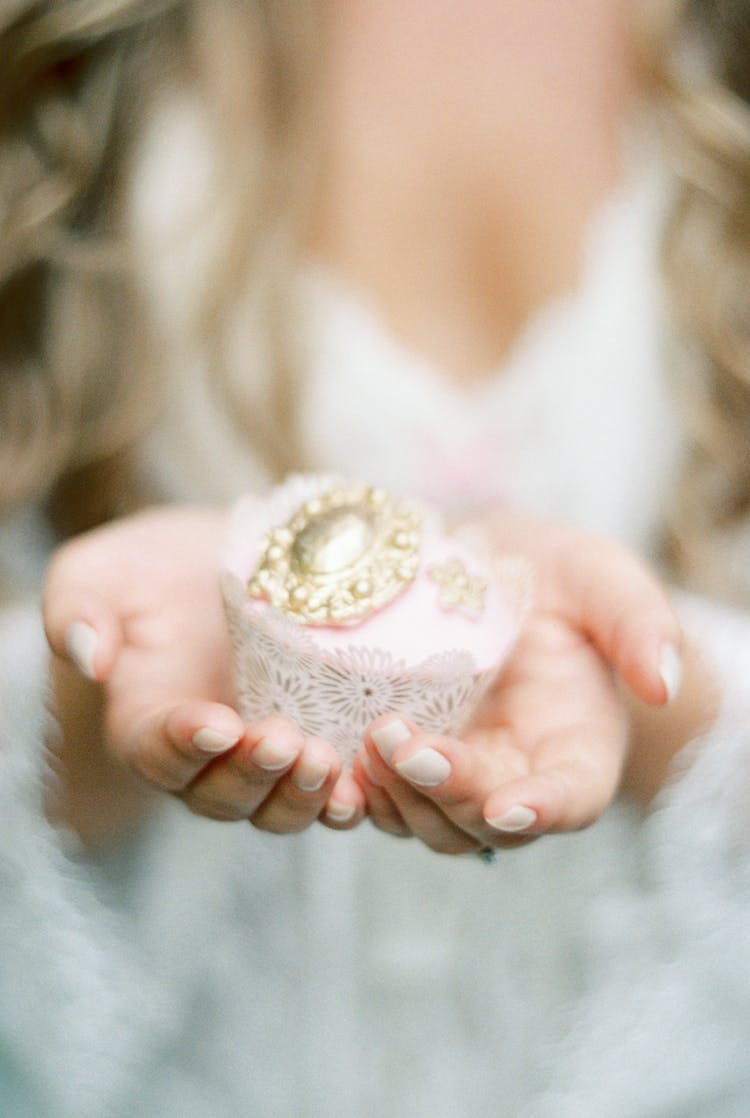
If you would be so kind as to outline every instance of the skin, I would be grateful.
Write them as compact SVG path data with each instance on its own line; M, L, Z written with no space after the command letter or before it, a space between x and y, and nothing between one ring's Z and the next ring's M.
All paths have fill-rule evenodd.
M641 748L629 731L628 713L610 666L644 707L664 704L668 696L659 669L661 649L680 645L680 628L666 597L649 571L623 549L572 529L508 512L482 527L498 553L524 557L534 572L537 590L520 639L502 677L474 725L461 741L420 734L418 729L386 760L370 731L353 773L343 772L334 749L276 717L245 726L233 708L230 649L217 583L224 514L215 510L178 508L152 511L81 536L58 551L48 572L45 612L63 733L56 749L68 778L56 785L50 805L52 815L74 827L86 842L96 843L125 828L152 805L152 796L138 797L139 783L180 797L191 810L221 821L247 820L270 832L299 832L317 819L340 829L356 825L367 812L385 830L416 835L434 849L457 854L510 840L490 822L520 804L536 812L533 834L580 828L598 817L616 793L627 755ZM427 747L449 763L451 774L439 787L423 788L397 767ZM83 654L69 643L71 627L84 624L96 640ZM679 700L670 707L673 718L685 717ZM72 661L87 678L84 683L70 670ZM323 773L321 784L310 790L310 777Z
M428 735L406 721L404 741L385 757L372 735L400 714L386 715L369 731L352 774L342 774L333 750L278 719L245 727L232 708L228 651L215 582L221 514L207 509L151 514L83 538L63 549L52 564L46 595L46 616L64 732L59 753L70 775L49 809L94 842L141 810L138 781L180 797L191 810L218 819L244 819L270 831L298 831L320 818L330 826L353 827L366 813L385 831L416 836L436 851L460 853L586 826L601 814L623 783L645 804L663 782L672 757L713 716L713 682L689 648L684 649L688 685L670 705L658 667L664 647L682 647L678 623L656 579L638 560L609 543L509 512L480 525L498 552L524 556L536 574L537 598L501 683L462 742ZM621 128L639 88L626 30L630 4L622 0L526 0L525 4L478 0L468 20L465 9L445 0L418 0L406 6L391 0L328 0L324 90L328 115L319 183L307 231L306 252L365 292L396 337L463 384L478 380L503 359L534 309L575 285L586 226L620 176ZM97 644L84 669L94 680L82 688L64 667L69 626L84 621ZM439 785L421 786L410 775L409 761L429 749L451 770ZM490 823L521 806L535 815L526 831L509 833ZM294 775L329 770L317 791L300 789ZM224 749L208 754L197 742L205 730Z
M146 513L81 537L62 548L51 565L45 596L45 622L54 654L53 673L63 734L57 749L68 778L50 793L49 813L73 826L86 843L97 843L115 835L151 805L138 802L145 785L180 797L191 811L219 820L251 819L257 826L273 831L299 831L319 817L337 785L335 802L355 810L347 824L355 824L364 812L364 796L348 775L342 777L339 758L328 744L306 737L282 719L267 719L246 727L232 707L230 646L216 579L225 513L217 510L174 509ZM71 623L83 623L98 636L94 654L71 662L86 679L82 684L71 671L68 636ZM310 783L327 766L329 770L319 789L309 792L296 785Z
M492 527L509 554L523 554L535 572L535 600L514 652L493 693L461 742L422 733L407 720L411 734L392 754L379 748L371 730L392 720L390 715L371 728L356 772L367 792L369 813L394 834L416 834L434 849L460 854L482 846L507 846L546 834L580 829L596 821L619 791L624 791L645 808L660 790L675 754L711 724L716 714L717 695L713 678L693 648L679 636L678 625L654 577L630 554L606 541L567 528L508 512L496 517ZM435 787L424 787L408 775L409 761L424 751L434 751L450 763L450 774ZM684 670L683 685L670 701L658 674L660 651L679 643ZM535 818L527 827L505 831L492 824L518 807L534 810ZM479 804L475 791L480 787L488 792Z
M638 86L626 28L632 4L619 0L529 0L522 4L481 0L471 4L471 19L463 7L444 0L417 0L406 8L392 0L330 0L325 61L327 122L322 175L309 232L309 250L367 294L397 337L459 380L474 380L496 367L535 308L576 284L582 235L591 216L621 173L621 128Z

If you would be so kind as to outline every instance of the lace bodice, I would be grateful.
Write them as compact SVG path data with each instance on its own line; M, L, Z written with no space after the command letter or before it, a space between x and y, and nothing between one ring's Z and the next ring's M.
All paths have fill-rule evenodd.
M309 378L303 410L307 451L312 462L406 489L457 511L499 501L513 501L539 513L574 520L648 550L654 540L679 460L680 439L671 389L663 372L661 309L655 257L664 186L656 172L641 172L619 190L592 222L582 259L579 289L542 308L530 321L502 366L468 385L460 385L391 338L371 307L321 272L306 277Z

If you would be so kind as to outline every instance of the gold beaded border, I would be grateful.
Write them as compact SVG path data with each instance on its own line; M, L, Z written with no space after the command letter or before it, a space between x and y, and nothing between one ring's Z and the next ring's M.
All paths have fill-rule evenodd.
M284 525L271 530L265 540L261 559L248 584L248 593L253 598L266 600L285 614L307 625L345 625L357 623L390 602L416 578L421 540L421 518L417 512L402 503L383 488L354 484L335 487L307 500ZM323 515L344 509L360 510L373 520L373 542L353 564L328 574L300 570L294 559L294 546L298 536Z

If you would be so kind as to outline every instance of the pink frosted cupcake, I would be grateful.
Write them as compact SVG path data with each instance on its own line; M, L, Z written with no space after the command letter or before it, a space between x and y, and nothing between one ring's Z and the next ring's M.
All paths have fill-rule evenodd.
M444 531L434 511L378 488L329 476L296 475L265 497L246 497L236 505L231 520L222 588L233 643L240 713L249 721L275 712L292 720L307 733L327 739L348 760L360 745L365 727L380 714L397 710L427 730L457 735L467 726L483 695L500 670L517 636L521 612L519 595L511 590L514 580L478 552Z

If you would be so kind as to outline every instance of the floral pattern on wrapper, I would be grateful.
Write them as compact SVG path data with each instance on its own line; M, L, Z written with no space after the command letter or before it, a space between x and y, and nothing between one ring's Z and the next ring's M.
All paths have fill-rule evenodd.
M349 762L361 744L366 726L381 714L393 710L407 715L426 731L456 735L464 729L496 674L496 670L478 671L471 655L463 650L442 652L411 667L385 650L353 645L323 653L302 626L273 609L248 617L245 588L238 577L225 572L222 586L234 651L237 695L241 716L250 721L276 713L294 721L306 734L323 737Z

